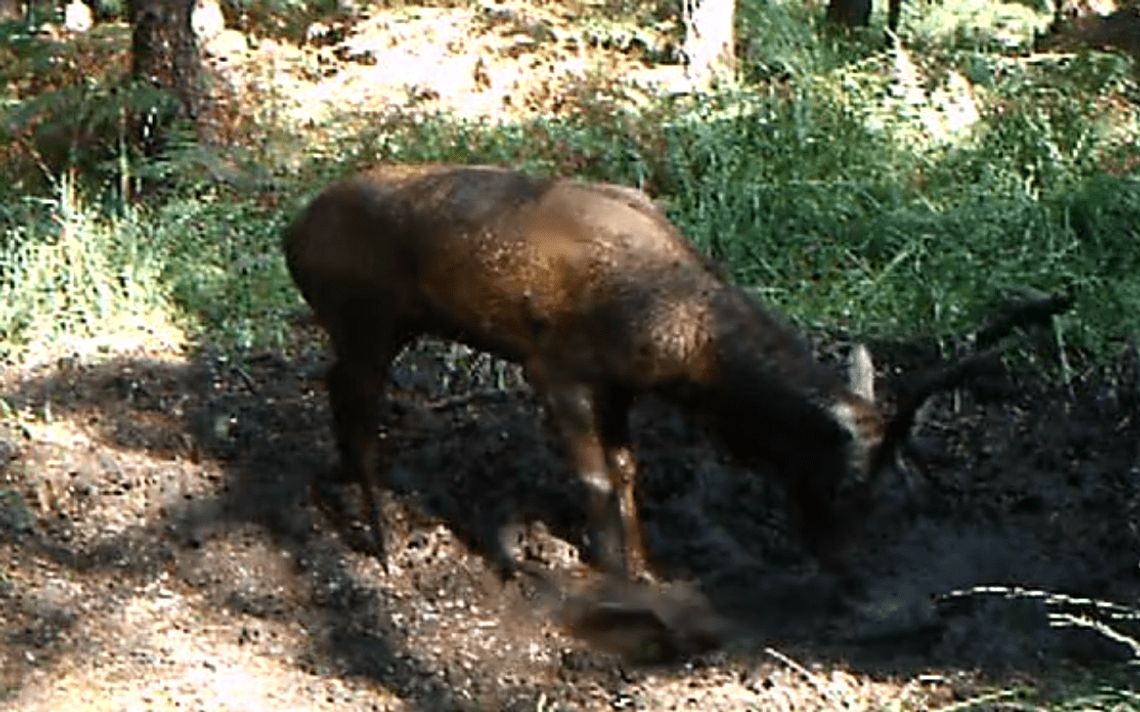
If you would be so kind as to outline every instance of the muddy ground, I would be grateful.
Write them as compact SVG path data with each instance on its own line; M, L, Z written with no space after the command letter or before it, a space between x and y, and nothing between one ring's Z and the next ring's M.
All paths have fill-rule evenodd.
M915 434L925 458L915 499L901 477L891 482L852 564L867 588L863 602L847 600L789 535L782 495L765 476L732 468L680 412L650 399L633 414L642 465L640 504L661 586L618 592L577 564L585 530L584 497L544 430L539 407L511 370L431 344L401 358L386 437L391 449L393 494L385 504L392 569L355 547L361 532L337 527L309 497L307 483L334 461L317 340L292 353L182 356L164 351L64 359L46 368L5 373L0 512L0 629L6 706L23 710L96 709L759 709L933 707L971 695L984 684L1046 686L1086 668L1123 672L1136 653L1126 641L1069 621L1100 621L1135 639L1140 588L1140 480L1137 360L1128 353L1112 366L1076 374L1068 384L1046 380L1033 362L1002 371L931 402ZM502 583L488 556L498 533L556 585L527 576ZM911 345L874 344L884 379L935 362L933 350ZM830 338L823 359L834 362L843 348Z

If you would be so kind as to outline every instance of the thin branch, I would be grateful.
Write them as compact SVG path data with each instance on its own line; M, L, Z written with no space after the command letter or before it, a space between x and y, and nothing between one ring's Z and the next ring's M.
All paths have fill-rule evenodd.
M1140 643L1137 639L1124 634L1099 621L1084 616L1065 613L1049 613L1049 622L1056 627L1081 627L1093 630L1111 640L1121 643L1130 648L1134 660L1140 661Z
M1023 689L1007 689L981 695L957 702L939 709L935 712L958 712L982 705L988 704L1014 697L1023 693Z
M808 684L812 686L819 695L831 704L841 706L845 708L849 706L846 702L837 698L820 679L804 666L774 648L766 647L763 652L773 657L800 675Z

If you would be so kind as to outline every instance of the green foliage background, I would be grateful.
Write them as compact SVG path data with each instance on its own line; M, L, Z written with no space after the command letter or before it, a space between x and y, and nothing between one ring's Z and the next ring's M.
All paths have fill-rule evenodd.
M162 311L202 342L241 348L283 345L290 329L287 316L303 307L284 269L277 241L282 227L326 182L377 161L445 161L500 164L643 187L660 201L681 229L769 303L801 323L868 336L941 338L967 330L999 300L1025 291L1071 291L1077 307L1059 322L1067 343L1093 358L1110 356L1140 328L1140 150L1134 75L1128 60L1108 54L1026 59L1031 33L1049 18L1031 3L940 2L908 5L909 48L900 56L882 49L880 18L869 32L836 33L805 3L777 0L741 0L738 6L740 81L708 97L667 96L637 110L621 100L622 87L600 75L585 83L575 113L496 126L443 115L392 114L332 144L313 148L301 165L283 147L291 138L266 129L256 145L210 152L185 141L151 164L104 144L100 160L70 173L40 170L41 183L13 181L0 200L0 354L17 359L30 340L98 330L109 313ZM43 94L11 85L3 107L7 123L25 121ZM637 3L621 4L627 14L591 15L594 29L664 14ZM165 177L162 188L141 199L123 200L125 184L148 171ZM212 164L238 164L249 181L219 181ZM975 111L976 122L963 128L952 124L954 111ZM90 95L107 97L109 87L87 86ZM83 264L62 257L79 251Z

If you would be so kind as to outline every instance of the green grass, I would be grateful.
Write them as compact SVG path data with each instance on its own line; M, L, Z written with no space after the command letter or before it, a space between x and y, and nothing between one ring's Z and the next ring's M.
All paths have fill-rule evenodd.
M1077 307L1061 321L1067 343L1110 356L1113 344L1140 331L1140 130L1136 109L1122 98L1133 90L1127 63L1103 54L1055 62L1024 60L973 34L945 18L953 3L937 4L930 16L908 16L909 31L923 50L897 56L879 50L876 30L846 38L823 30L799 3L753 0L740 4L744 83L715 97L666 99L636 111L611 98L620 90L606 77L590 77L573 117L494 126L442 116L378 118L371 131L325 146L299 171L263 153L255 160L269 187L226 189L171 165L169 174L191 176L122 216L75 206L76 186L39 200L8 197L0 246L0 335L5 353L14 357L31 341L99 331L111 315L162 311L198 339L241 348L280 344L287 329L284 316L302 305L283 267L277 238L286 221L329 180L376 161L491 163L639 186L652 193L687 236L728 265L733 276L799 322L876 336L949 335L969 328L1000 299L1027 290L1073 292ZM1004 5L985 36L1023 37L1041 16ZM959 5L976 23L981 4Z
M157 327L171 311L161 279L161 259L146 239L144 226L135 221L101 216L77 197L74 181L64 178L57 183L55 197L45 199L25 198L6 202L0 246L0 360L16 357L33 347L75 349L82 342L126 327L143 331ZM110 348L110 343L92 343L100 349Z
M168 201L153 215L153 238L167 256L161 281L190 331L203 339L239 349L280 345L289 326L287 315L300 306L300 300L288 276L279 247L279 233L289 215L247 203L199 198Z
M915 121L857 100L835 87L848 81L846 71L819 79L779 99L746 91L693 109L672 107L650 118L627 116L614 108L603 120L547 121L502 130L439 119L414 126L414 134L399 140L400 126L383 127L388 142L372 156L377 160L499 162L649 187L688 236L729 265L737 281L756 286L765 298L802 321L881 335L902 335L918 331L937 336L968 328L998 300L1027 291L1074 291L1078 307L1064 322L1074 343L1100 349L1140 328L1135 262L1140 253L1140 181L1134 171L1119 170L1140 155L1127 122L1104 113L1097 94L1062 101L1063 80L1044 80L1026 97L1024 76L991 90L995 108L982 111L976 128L963 140L921 140Z

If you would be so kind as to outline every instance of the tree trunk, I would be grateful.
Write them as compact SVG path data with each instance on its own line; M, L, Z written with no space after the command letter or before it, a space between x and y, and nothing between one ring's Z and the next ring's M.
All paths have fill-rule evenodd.
M849 27L863 27L868 25L872 8L872 0L830 0L827 10L827 19L831 22Z
M891 33L897 33L899 25L901 13L901 4L902 0L889 0L888 17L888 27Z
M202 110L201 61L192 25L193 0L132 0L130 7L130 19L132 26L132 73L136 80L171 93L178 100L177 108L173 115L161 116L151 110L142 125L144 146L150 155L160 151L163 143L161 134L170 120L188 120L196 124Z
M871 24L871 0L831 0L828 4L828 22L849 27L865 27ZM902 18L903 10L903 0L890 0L887 4L887 27L889 31L887 38L888 43L893 43L895 36L898 32L898 21Z
M692 87L703 90L709 89L716 80L728 80L732 78L735 68L734 31L735 0L683 0L683 14L685 29L684 51L687 61L687 75Z
M864 27L869 25L872 8L872 0L830 0L827 10L827 19L831 22L851 27ZM901 14L901 0L889 0L888 7L888 28L893 33L897 33Z

